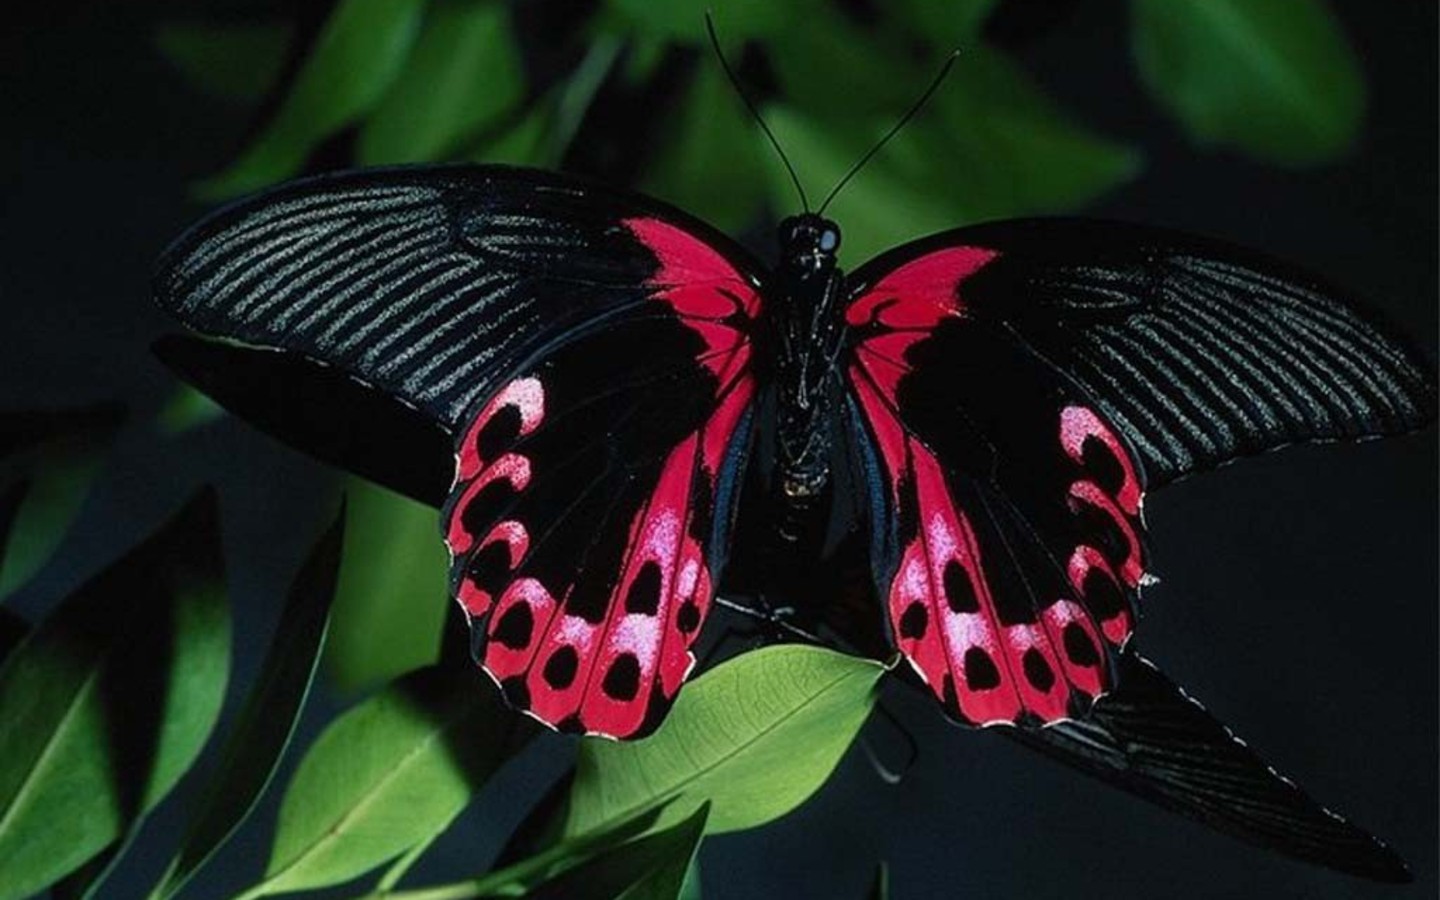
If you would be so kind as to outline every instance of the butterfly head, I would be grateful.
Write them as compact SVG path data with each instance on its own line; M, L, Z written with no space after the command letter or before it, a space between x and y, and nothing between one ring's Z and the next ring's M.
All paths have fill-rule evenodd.
M783 219L779 227L780 247L784 263L798 268L804 275L826 274L835 268L836 256L841 240L840 228L833 222L812 212Z

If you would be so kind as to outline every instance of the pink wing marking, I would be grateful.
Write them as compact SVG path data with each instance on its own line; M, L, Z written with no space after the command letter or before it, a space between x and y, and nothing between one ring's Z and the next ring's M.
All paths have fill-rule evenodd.
M523 491L534 477L543 477L522 452L490 450L544 427L546 400L543 384L536 376L519 377L502 387L482 408L458 445L454 491L461 492L445 528L452 559L465 556L468 569L493 548L484 565L502 568L485 579L504 584L497 601L466 572L455 589L456 599L473 619L489 614L482 668L528 713L550 727L576 727L591 734L625 739L645 728L656 691L665 702L672 700L695 664L691 648L710 609L714 581L701 544L691 533L696 489L714 491L726 450L754 393L748 337L741 319L753 320L761 308L758 292L719 253L679 229L657 219L637 218L623 222L655 255L660 265L650 280L650 299L670 305L683 323L706 341L696 360L717 376L716 407L707 420L668 453L650 496L631 521L619 571L603 620L593 623L564 611L574 581L554 593L537 579L514 576L530 548L530 535L522 523L507 519L490 526L482 538L470 533L463 513L492 484L503 479L514 492Z
M940 464L925 446L906 433L875 386L861 372L851 372L858 396L873 428L898 502L902 482L911 481L917 498L918 533L904 549L889 590L888 609L898 647L939 699L968 721L980 725L1012 723L1026 710L1048 722L1065 716L1070 688L1056 673L1064 672L1071 682L1089 686L1098 680L1098 670L1069 676L1072 666L1057 656L1045 625L1001 625L984 571L984 561L972 524L950 495Z
M1140 539L1143 493L1134 463L1121 441L1094 411L1083 406L1071 405L1061 409L1059 421L1059 441L1064 453L1081 469L1082 475L1070 484L1067 499L1071 510L1078 515L1087 508L1104 516L1124 543L1125 554L1116 568L1095 545L1083 542L1076 546L1067 564L1067 574L1074 590L1100 622L1105 637L1112 645L1123 646L1133 631L1133 617L1124 598L1142 582L1145 576L1143 548ZM1095 441L1120 473L1120 485L1108 491L1088 472L1085 446L1087 441Z
M512 410L518 415L518 434L523 436L532 432L544 418L544 389L537 378L520 378L506 384L485 406L475 420L475 426L470 429L466 440L462 441L457 456L454 484L474 478L485 461L480 458L479 442L499 414Z
M938 697L966 720L982 725L1009 724L1026 712L1048 723L1067 717L1072 690L1095 698L1107 687L1108 675L1096 624L1085 608L1068 597L1057 597L1037 612L1035 622L1006 625L999 620L974 527L949 491L943 469L928 448L909 434L900 420L896 401L898 382L910 371L905 354L948 316L964 316L963 281L999 255L985 248L956 247L927 254L890 272L847 308L846 321L866 336L859 344L850 377L885 462L895 504L900 504L902 487L908 480L915 493L919 520L916 535L904 549L889 590L888 611L899 648ZM1093 423L1072 413L1068 438L1082 443Z
M544 721L557 723L577 714L587 733L623 739L644 727L655 690L667 701L672 700L695 663L690 649L708 613L712 598L712 576L701 545L690 532L697 478L708 478L711 491L727 444L752 393L749 378L736 379L712 419L669 453L656 487L631 524L620 578L609 599L605 621L593 626L578 617L562 615L555 620L541 643L544 649L527 677L532 712ZM575 659L574 676L557 685L545 680L558 654L567 673Z
M958 285L999 255L996 251L975 247L953 247L924 255L889 272L846 309L846 320L851 326L876 325L893 330L915 329L913 341L925 338L929 330L946 316L961 313L962 305L956 291Z

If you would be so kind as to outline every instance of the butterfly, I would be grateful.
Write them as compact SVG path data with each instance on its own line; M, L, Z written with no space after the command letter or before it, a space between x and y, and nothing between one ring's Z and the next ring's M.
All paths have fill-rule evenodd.
M450 592L470 622L474 657L514 706L555 729L628 740L657 728L695 665L695 645L717 605L744 595L800 631L824 619L826 596L811 596L809 609L776 612L830 568L860 569L850 585L875 611L869 627L953 719L975 726L1010 725L1015 736L1152 798L1325 864L1394 875L1399 858L1283 781L1128 646L1149 572L1143 507L1147 494L1191 474L1292 443L1411 432L1434 420L1436 390L1428 363L1380 324L1317 280L1237 247L1162 230L1088 220L1031 218L962 228L901 246L848 272L840 266L841 226L809 211L781 222L773 267L697 219L651 198L567 175L497 165L366 170L296 181L211 214L164 253L154 281L158 302L192 329L227 341L202 353L170 341L161 356L224 399L223 371L290 371L246 411L318 454L442 505L441 530L451 555ZM1149 752L1190 743L1200 762ZM1302 819L1311 831L1292 841L1278 831ZM410 445L405 465L394 462L397 435Z

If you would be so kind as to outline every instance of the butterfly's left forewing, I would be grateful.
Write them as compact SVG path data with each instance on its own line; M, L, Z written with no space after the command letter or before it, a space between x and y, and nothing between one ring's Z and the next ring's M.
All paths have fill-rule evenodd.
M862 286L846 311L852 350L847 369L857 424L877 449L889 486L888 513L878 525L888 536L874 570L897 646L951 715L972 724L1054 722L1083 712L1110 684L1110 652L1127 641L1133 621L1132 599L1144 576L1139 475L1127 447L1073 388L965 314L965 281L997 258L995 250L961 245L921 256Z
M723 555L732 492L754 387L749 332L760 306L755 286L704 241L661 219L637 217L621 223L656 260L635 307L545 350L478 406L465 422L457 446L457 475L442 517L452 557L452 591L471 619L478 659L515 705L554 727L621 738L640 734L656 724L694 665L690 649L706 617Z

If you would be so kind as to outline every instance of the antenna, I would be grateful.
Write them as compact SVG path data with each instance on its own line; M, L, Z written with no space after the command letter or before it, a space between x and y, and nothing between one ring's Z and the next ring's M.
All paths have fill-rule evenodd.
M792 165L774 134L761 116L728 63L721 49L711 12L706 10L705 19L710 41L715 54L733 87L780 157L797 191L804 211L809 213L809 205L802 185Z
M960 50L956 49L950 53L939 71L925 91L910 108L869 151L862 156L837 183L826 196L817 212L820 216L841 190L923 107L940 86L948 75L960 54Z

